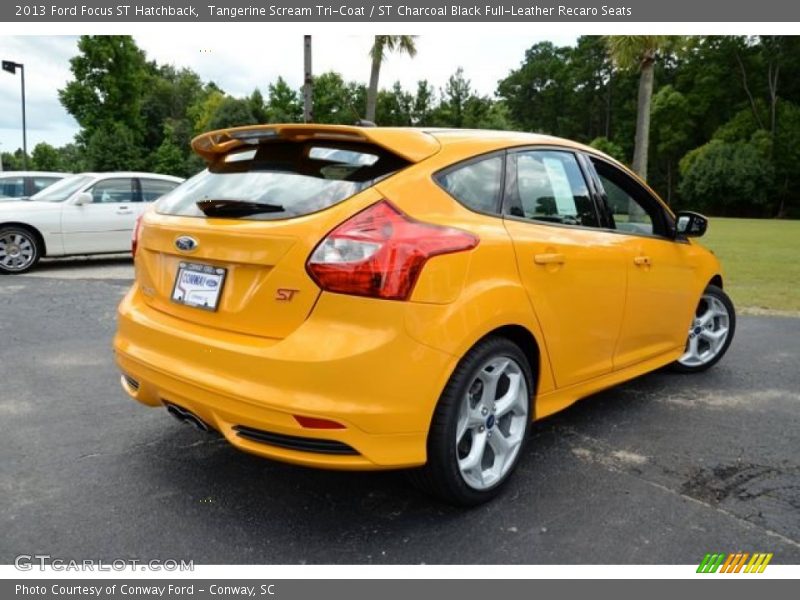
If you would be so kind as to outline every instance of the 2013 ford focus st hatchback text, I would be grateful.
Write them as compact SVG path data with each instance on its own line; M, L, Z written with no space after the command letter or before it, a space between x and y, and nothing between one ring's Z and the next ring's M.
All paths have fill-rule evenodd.
M308 125L270 125L214 131L194 139L193 146L209 167L158 201L140 220L133 238L137 280L120 305L115 350L125 392L145 405L166 407L175 417L221 433L235 447L271 459L327 469L408 469L415 482L448 501L466 505L481 503L496 494L521 459L530 423L562 409L585 396L666 365L685 372L705 371L724 355L734 335L736 313L724 291L719 260L689 238L704 234L707 219L693 212L673 214L648 187L617 162L595 150L561 139L522 133Z

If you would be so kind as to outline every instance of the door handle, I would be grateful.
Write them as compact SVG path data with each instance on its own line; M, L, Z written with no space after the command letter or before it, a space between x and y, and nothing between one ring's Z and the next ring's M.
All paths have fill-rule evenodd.
M649 256L638 256L634 257L634 264L638 266L650 266L651 264L651 260Z
M565 264L566 258L563 254L555 253L544 253L534 255L534 260L535 264L539 265L558 264Z
M125 206L122 206L118 207L116 212L119 214L131 214L133 211L129 207Z

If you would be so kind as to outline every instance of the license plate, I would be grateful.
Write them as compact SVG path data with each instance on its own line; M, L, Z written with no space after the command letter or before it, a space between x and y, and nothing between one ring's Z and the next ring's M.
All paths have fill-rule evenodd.
M209 265L181 262L178 269L172 294L172 301L180 304L212 311L217 309L226 274L226 269Z

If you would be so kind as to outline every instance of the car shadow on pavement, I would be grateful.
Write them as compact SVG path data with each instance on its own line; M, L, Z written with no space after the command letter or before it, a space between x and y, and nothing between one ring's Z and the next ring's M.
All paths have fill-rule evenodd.
M132 259L130 254L116 254L104 256L79 256L63 258L50 258L42 259L34 269L34 273L56 272L75 268L92 267L127 266L132 264Z
M273 462L238 451L216 433L203 433L164 417L165 423L159 434L128 460L134 478L141 484L143 495L169 492L170 503L160 503L159 510L175 511L174 519L162 513L160 523L181 523L170 535L181 535L186 531L203 531L214 537L236 531L242 544L253 548L254 554L214 556L216 562L276 561L330 563L395 562L530 562L530 555L521 555L498 548L488 554L478 546L466 549L460 541L464 528L506 527L513 532L531 517L544 490L559 505L558 510L581 499L559 498L559 492L548 483L576 461L570 450L572 436L581 435L594 423L616 419L622 411L630 417L638 410L646 409L646 404L608 391L579 403L556 416L533 425L520 470L497 500L471 510L446 505L412 487L403 472L347 472L318 470ZM285 549L277 556L273 554L275 546ZM441 551L442 545L451 549L452 555Z

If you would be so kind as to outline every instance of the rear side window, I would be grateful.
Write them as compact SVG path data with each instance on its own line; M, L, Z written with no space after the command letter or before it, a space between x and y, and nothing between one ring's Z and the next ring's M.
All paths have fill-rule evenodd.
M448 193L466 207L481 213L499 213L499 207L502 185L503 161L502 156L496 155L456 166L438 174L435 179Z
M149 179L140 179L142 199L143 202L152 202L173 190L179 183L165 180Z
M512 215L538 221L593 227L599 227L599 219L582 173L574 153L555 151L532 150L512 154L512 171L515 176L509 187L511 192L511 206L510 211Z
M411 164L404 159L373 144L329 141L307 142L280 141L263 143L221 157L204 171L193 177L158 201L156 210L161 214L198 217L209 216L262 220L290 218L310 214L337 204ZM215 212L209 211L208 206L214 206Z
M24 177L7 177L0 179L0 196L15 197L20 197L25 195L24 186Z

